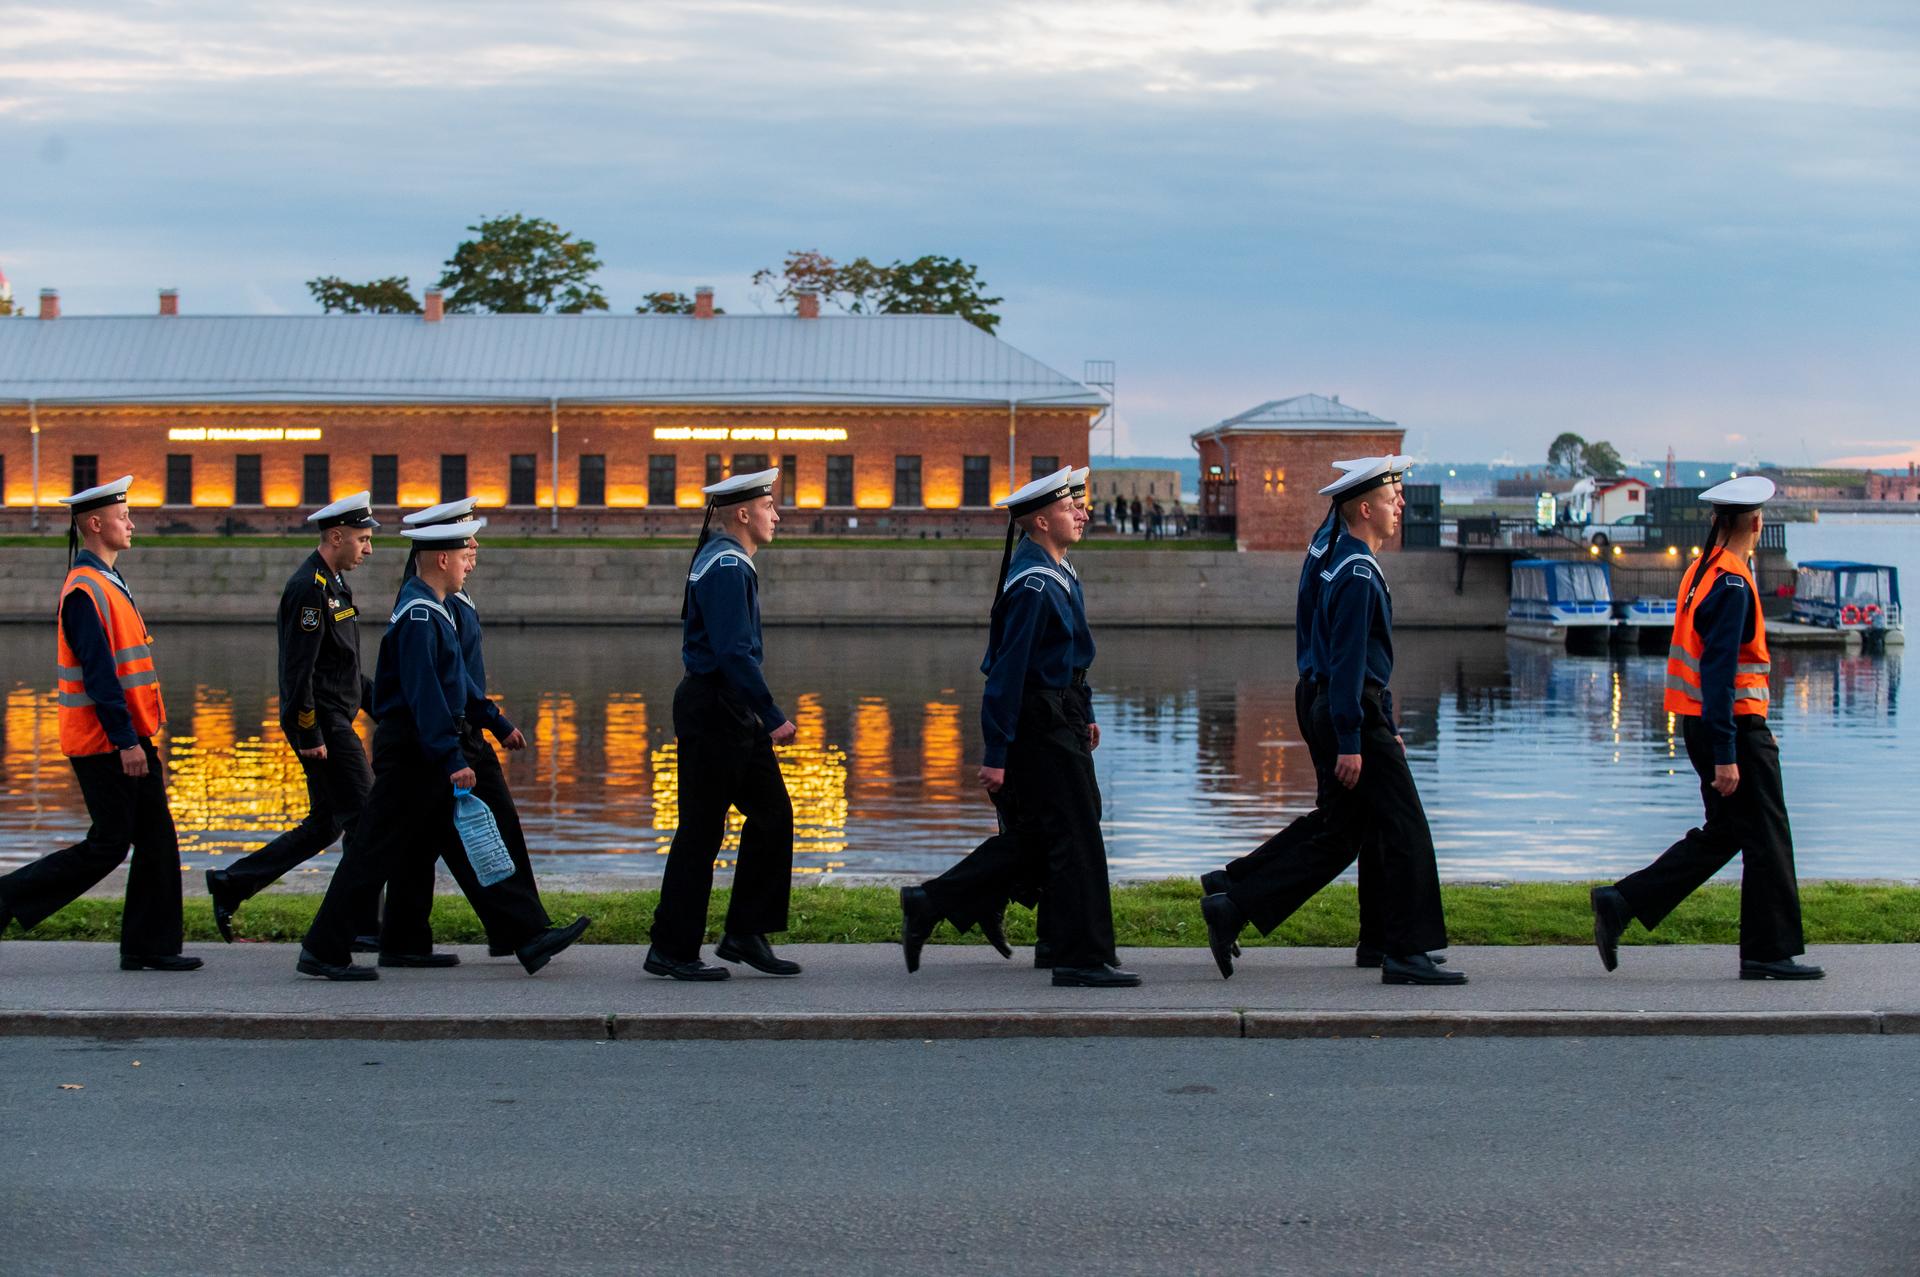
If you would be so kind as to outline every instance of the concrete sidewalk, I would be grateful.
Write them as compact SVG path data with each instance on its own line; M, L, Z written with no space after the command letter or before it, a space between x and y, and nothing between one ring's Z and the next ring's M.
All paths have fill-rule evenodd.
M794 945L779 950L807 967L803 977L777 980L737 967L733 980L687 985L645 975L639 947L579 945L530 979L512 959L489 959L482 948L456 947L464 964L448 971L384 970L380 981L342 985L299 976L293 945L189 945L208 965L191 975L118 971L114 945L30 941L0 943L0 1034L289 1038L865 1039L1048 1036L1338 1037L1343 1036L1920 1033L1920 945L1821 946L1808 956L1828 969L1825 981L1789 984L1739 981L1735 950L1719 946L1628 947L1618 973L1605 974L1590 947L1461 947L1449 956L1473 981L1462 988L1382 986L1376 972L1355 969L1350 949L1249 949L1231 981L1222 981L1204 949L1148 949L1123 952L1123 962L1146 979L1140 989L1054 989L1023 948L1008 962L984 946L930 945L921 971L909 977L893 945Z

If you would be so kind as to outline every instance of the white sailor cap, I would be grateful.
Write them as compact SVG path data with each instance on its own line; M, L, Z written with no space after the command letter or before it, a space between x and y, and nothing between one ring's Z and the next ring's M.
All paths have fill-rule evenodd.
M778 466L763 471L732 476L717 483L703 487L702 491L714 506L726 506L740 503L771 495L780 471Z
M69 507L74 515L83 513L112 504L124 504L127 500L127 493L133 480L133 475L127 475L117 480L57 499L60 503Z
M457 500L446 502L403 516L402 523L408 527L415 527L449 523L466 518L472 514L478 503L477 497L466 497Z
M1757 508L1775 495L1776 485L1773 480L1759 475L1747 475L1734 478L1707 489L1700 494L1700 500L1730 512L1738 512Z
M1078 497L1083 497L1087 490L1090 471L1090 466L1072 469L1069 482L1071 495Z
M1043 478L1037 479L995 502L995 506L1007 509L1011 517L1016 519L1035 512L1071 495L1074 468L1061 469Z
M459 522L403 528L400 534L412 541L414 549L433 551L465 548L466 540L476 536L487 524L486 518L470 518Z
M309 515L306 521L316 524L321 531L336 526L349 526L361 528L376 528L381 525L371 515L370 491L361 491L333 502Z
M1388 455L1335 462L1336 466L1345 470L1343 476L1319 490L1319 494L1345 501L1364 494L1376 488L1399 482L1412 464L1412 457L1404 455Z

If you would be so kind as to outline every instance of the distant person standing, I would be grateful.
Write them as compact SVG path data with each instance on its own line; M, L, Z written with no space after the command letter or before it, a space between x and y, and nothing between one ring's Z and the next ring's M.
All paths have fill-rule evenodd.
M1023 884L1044 875L1045 927L1054 962L1054 986L1106 988L1139 985L1140 977L1113 965L1114 939L1106 855L1100 828L1101 800L1091 755L1100 740L1086 677L1095 649L1073 578L1062 568L1068 548L1082 537L1086 519L1070 496L1072 470L1063 470L1024 486L996 504L1009 511L1010 525L991 617L981 717L985 746L978 779L996 808L1003 829L937 878L901 891L903 953L909 973L917 971L924 946L942 919L963 930L997 917ZM1015 545L1015 528L1026 535Z
M380 526L371 513L369 492L362 491L329 504L307 517L318 529L319 542L284 585L278 609L280 727L299 758L309 796L309 812L299 825L226 867L208 870L205 876L215 923L224 941L232 943L234 916L241 904L341 838L350 845L360 837L360 818L373 784L372 770L353 723L363 710L370 711L373 685L361 670L356 607L345 576L372 555L372 531ZM378 949L378 885L356 908L353 950L368 953Z
M1739 977L1746 980L1812 980L1824 977L1822 968L1793 960L1805 951L1790 828L1775 739L1769 730L1770 658L1759 590L1749 565L1764 523L1761 507L1776 492L1773 480L1745 475L1707 489L1700 498L1715 508L1706 551L1682 578L1667 672L1665 709L1679 718L1687 756L1699 778L1706 819L1646 868L1591 892L1596 945L1606 971L1617 969L1619 938L1633 919L1653 929L1683 900L1739 854L1742 858Z
M792 804L773 749L793 741L798 730L775 701L762 672L763 648L755 554L773 541L780 518L773 495L779 469L731 477L704 489L708 512L687 578L683 606L683 678L674 695L673 720L678 746L679 822L669 852L643 967L649 973L685 981L725 980L731 971L700 960L715 862L726 832L727 811L737 807L745 817L724 931L714 956L775 976L799 975L801 964L777 957L766 936L787 930L793 855Z
M69 567L61 588L56 624L57 719L61 749L72 765L91 823L85 839L0 877L0 931L11 918L29 930L95 886L132 853L121 926L120 969L188 972L203 966L202 958L183 956L183 905L177 834L169 808L163 768L152 740L167 719L148 628L118 567L118 557L132 545L135 525L126 501L132 475L59 499L70 510Z
M1130 512L1131 516L1131 529L1134 534L1139 535L1142 529L1143 506L1136 496L1131 502Z

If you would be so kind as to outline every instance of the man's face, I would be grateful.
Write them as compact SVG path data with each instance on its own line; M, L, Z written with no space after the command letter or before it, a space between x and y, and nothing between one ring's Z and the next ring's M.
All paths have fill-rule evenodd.
M88 515L86 521L94 531L102 547L113 552L124 551L132 546L135 526L130 507L124 504L115 504Z
M744 504L743 513L740 517L747 533L756 545L768 544L773 540L780 518L774 497L770 495L756 498Z
M456 592L463 589L477 558L477 545L470 539L466 548L445 553L450 582L451 590Z
M1391 539L1399 530L1401 515L1405 504L1404 493L1401 483L1397 480L1377 490L1365 505L1370 507L1368 522L1382 538Z
M476 540L469 538L466 548L462 551L460 557L464 560L466 576L470 576L477 567L478 547Z
M338 567L340 571L350 571L366 561L373 551L373 530L365 528L342 527L332 530L336 552L340 556Z

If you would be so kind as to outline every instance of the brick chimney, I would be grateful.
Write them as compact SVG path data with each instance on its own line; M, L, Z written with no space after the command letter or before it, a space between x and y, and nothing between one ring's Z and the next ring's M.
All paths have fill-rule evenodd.
M694 292L694 309L693 314L696 319L712 319L715 314L713 290L712 285L696 285Z
M811 288L804 288L796 291L797 316L802 319L817 319L820 315L820 302L818 292Z
M444 318L444 294L440 288L425 290L423 318L424 322L437 323Z
M177 289L167 288L159 290L159 308L158 313L162 316L177 316L179 312L179 301Z
M38 318L42 320L56 320L60 314L59 293L57 289L47 288L40 291Z

